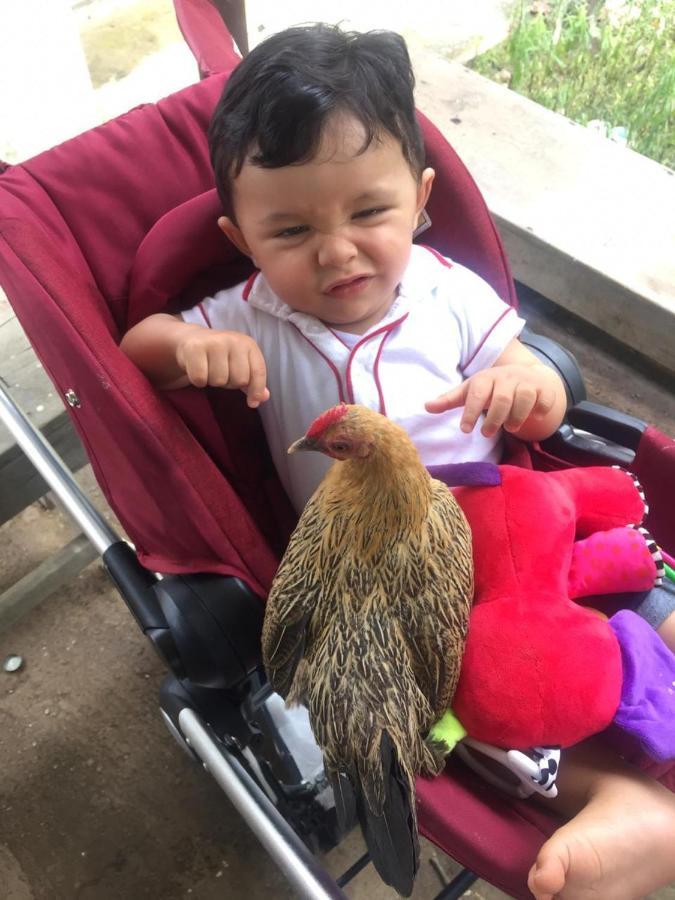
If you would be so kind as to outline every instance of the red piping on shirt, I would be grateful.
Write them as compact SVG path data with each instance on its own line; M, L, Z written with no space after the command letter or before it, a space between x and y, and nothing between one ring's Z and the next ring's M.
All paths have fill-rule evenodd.
M434 248L430 246L426 245L419 245L434 255L438 261L442 263L445 267L452 268L453 266L451 262L450 262L441 254Z
M351 375L351 365L356 351L365 343L380 334L386 333L380 345L376 359L379 359L383 344L389 334L394 328L402 323L410 313L406 313L398 319L384 326L361 339L352 349L348 359L346 368L347 390L350 403L355 403ZM384 407L384 401L379 382L375 376L381 407Z
M248 301L249 295L256 279L259 273L257 270L250 275L245 284L244 288L242 292L242 298L244 301Z
M295 323L291 322L290 323L296 330L310 345L328 364L334 373L338 387L338 393L339 401L345 403L345 396L339 371L333 363L310 339L305 336Z
M486 333L470 358L462 368L461 371L464 372L475 358L480 351L490 335L505 316L509 313L515 311L511 306L503 312Z
M379 363L385 342L391 333L389 329L383 337L376 356L374 364L374 376L378 392L380 404L380 410L381 414L386 416L387 414L382 387L379 377Z
M198 305L198 308L206 323L209 328L212 328L211 323L209 318L203 306L203 303L200 302Z

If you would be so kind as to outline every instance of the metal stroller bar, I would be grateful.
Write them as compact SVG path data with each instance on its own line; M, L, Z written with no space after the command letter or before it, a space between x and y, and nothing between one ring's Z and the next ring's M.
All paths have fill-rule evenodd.
M58 497L101 556L113 544L119 542L119 538L86 497L61 459L37 428L35 428L9 395L0 381L0 418L26 455L52 490Z
M478 880L478 876L468 869L464 868L458 874L433 900L457 900L463 896L473 883Z
M358 859L336 880L339 887L343 887L355 878L371 861L370 853L366 852Z
M346 900L344 893L323 869L246 771L222 745L217 744L193 709L184 708L179 715L180 726L193 749L242 815L245 821L302 896L308 900ZM122 545L142 576L153 577L140 567L131 551L88 500L59 456L17 405L0 382L0 419L87 537L102 557L113 547Z
M198 715L191 708L183 708L178 717L180 728L190 746L241 814L256 836L281 869L302 898L309 900L346 900L346 896L324 870L258 786L249 776L233 755L223 745L217 745Z

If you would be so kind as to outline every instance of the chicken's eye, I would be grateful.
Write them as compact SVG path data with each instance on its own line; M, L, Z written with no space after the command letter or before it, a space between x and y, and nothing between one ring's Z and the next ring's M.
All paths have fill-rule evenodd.
M349 450L349 444L345 441L335 441L331 443L331 449L336 452L345 452Z

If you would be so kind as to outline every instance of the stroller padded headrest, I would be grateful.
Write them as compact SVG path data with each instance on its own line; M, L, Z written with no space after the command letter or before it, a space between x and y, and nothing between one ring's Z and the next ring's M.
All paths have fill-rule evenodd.
M245 279L252 269L252 264L226 237L216 224L222 211L217 192L214 188L188 200L168 211L153 225L138 248L131 271L127 323L128 328L150 315L167 309L174 310L185 308L198 302L210 293Z

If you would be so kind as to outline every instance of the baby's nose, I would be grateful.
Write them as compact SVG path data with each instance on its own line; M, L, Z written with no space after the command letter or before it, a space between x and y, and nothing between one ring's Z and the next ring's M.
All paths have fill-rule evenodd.
M357 251L352 241L351 241L343 235L336 233L322 235L319 246L318 255L318 259L319 265L326 267L332 267L341 266L348 262L356 256Z

